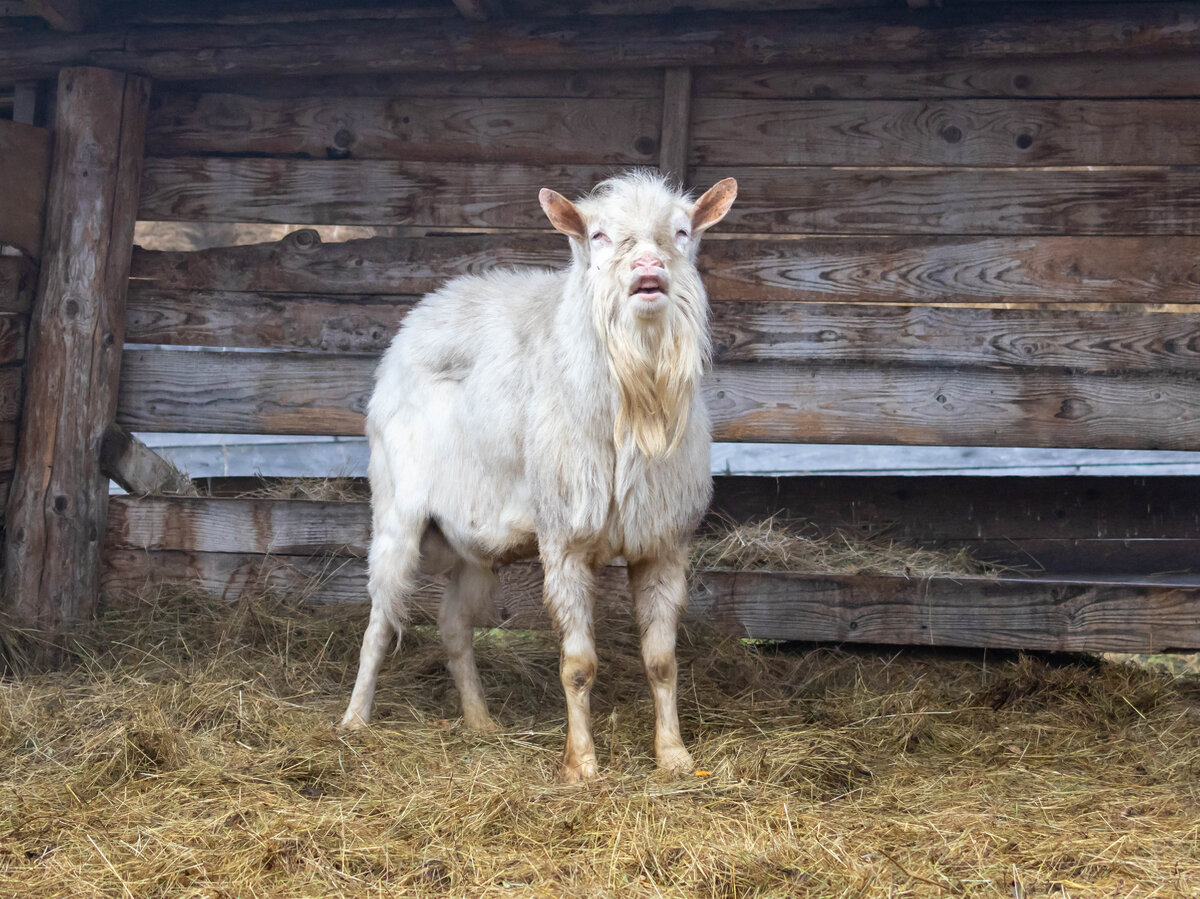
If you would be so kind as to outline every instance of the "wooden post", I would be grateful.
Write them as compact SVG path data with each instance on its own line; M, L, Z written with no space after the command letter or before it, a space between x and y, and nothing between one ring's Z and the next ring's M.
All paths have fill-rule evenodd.
M4 564L4 594L8 611L19 624L52 639L92 611L97 592L100 552L106 524L108 485L100 464L101 442L107 426L114 420L124 333L124 308L140 182L149 82L143 78L97 68L65 68L59 77L54 147L43 246L43 262L31 316L25 398L16 468L8 504Z
M659 169L662 174L674 177L681 186L686 186L689 143L689 130L691 111L692 77L691 68L666 68L664 76L663 112L660 145L660 158Z

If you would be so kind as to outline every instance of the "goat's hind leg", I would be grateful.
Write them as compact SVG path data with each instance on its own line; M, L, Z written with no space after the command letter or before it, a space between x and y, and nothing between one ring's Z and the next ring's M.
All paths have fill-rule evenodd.
M404 520L395 512L384 518L377 518L368 556L368 590L371 600L371 612L361 651L356 681L348 707L341 722L341 727L355 729L367 725L370 720L378 673L393 636L399 641L406 613L406 600L414 589L421 562L421 539L426 526L424 520Z
M460 562L454 569L443 595L438 618L439 631L448 655L448 666L460 697L464 722L470 730L485 733L495 732L498 728L488 713L474 654L474 626L491 605L497 582L495 574L488 568L467 562Z
M687 603L686 567L684 552L680 551L664 558L640 561L629 566L629 573L635 613L641 634L643 663L653 694L655 713L655 752L658 766L667 770L682 771L692 770L693 760L682 742L677 707L677 671L676 648L678 620Z

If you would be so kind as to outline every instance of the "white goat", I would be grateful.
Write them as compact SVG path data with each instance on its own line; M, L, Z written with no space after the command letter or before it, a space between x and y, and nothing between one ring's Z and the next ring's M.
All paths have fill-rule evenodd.
M492 604L498 565L538 554L545 572L544 601L562 637L561 678L567 696L568 725L562 775L567 782L592 778L597 770L589 717L589 696L597 668L591 620L596 569L619 555L626 559L656 716L655 752L660 767L687 770L693 763L681 740L676 702L676 630L686 599L687 544L711 497L709 418L697 389L710 352L706 295L694 263L701 233L724 218L736 195L736 181L726 178L693 202L654 174L638 172L607 180L576 204L545 188L539 201L555 229L571 237L573 264L564 271L525 269L458 278L425 298L408 316L379 367L367 417L373 513L368 585L372 606L355 687L342 724L358 728L369 721L378 670L394 631L399 636L418 574L452 570L439 612L439 625L468 728L493 731L473 655L473 623Z

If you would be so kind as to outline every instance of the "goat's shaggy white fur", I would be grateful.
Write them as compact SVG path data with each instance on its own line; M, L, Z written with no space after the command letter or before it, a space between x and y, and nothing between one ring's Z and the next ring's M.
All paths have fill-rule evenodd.
M695 203L654 174L632 173L602 183L577 205L546 189L540 200L554 227L570 236L574 262L567 270L509 270L458 278L424 299L408 316L378 369L367 418L374 529L369 555L371 610L355 688L342 724L361 727L369 718L377 673L388 643L405 621L405 604L420 574L452 570L438 619L468 727L493 730L473 658L472 626L492 603L496 565L539 554L545 570L545 601L562 637L562 679L569 707L563 774L570 781L596 775L587 701L596 670L591 614L595 569L620 555L626 559L656 710L656 755L661 766L686 769L692 761L681 741L675 700L677 620L686 600L686 546L712 494L709 467L710 425L697 388L709 355L706 296L694 264L700 233L723 218L737 192L732 178L719 183Z

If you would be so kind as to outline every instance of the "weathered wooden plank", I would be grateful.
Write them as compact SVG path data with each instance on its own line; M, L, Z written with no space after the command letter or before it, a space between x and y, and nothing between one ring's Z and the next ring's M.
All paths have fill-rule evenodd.
M739 197L721 227L746 231L776 233L875 234L1151 235L1200 234L1200 171L1193 168L1150 167L997 169L965 168L847 168L796 167L702 168L692 169L691 183L706 184L733 175L739 182Z
M19 454L7 508L4 565L5 596L9 614L22 625L47 634L60 632L91 610L97 592L100 552L107 508L108 482L99 469L101 435L114 417L124 332L124 304L136 211L149 83L143 79L102 69L66 69L59 80L55 146L46 219L44 261L33 312Z
M1010 578L992 580L967 577L912 579L900 577L706 571L697 573L689 618L694 624L741 636L768 639L1008 648L1041 650L1154 652L1200 647L1200 598L1197 588L1152 584L1134 586L1085 580ZM272 588L318 602L364 602L366 594L365 563L359 559L273 558L238 554L168 553L116 550L106 555L105 589L114 592L143 590L157 583L190 583L232 600L246 589ZM535 565L512 565L501 572L500 616L512 627L547 627L549 622L541 608L540 572ZM626 607L623 570L614 566L602 570L598 603L604 615ZM413 598L416 619L431 621L437 602L437 584L426 586Z
M916 63L894 63L883 61L846 62L826 65L701 68L695 72L695 92L697 97L781 99L943 99L957 97L1092 98L1197 97L1200 93L1200 73L1192 53L1144 56L1082 54L1077 56L976 59L965 60L932 58Z
M0 314L0 366L6 366L22 361L25 357L27 333L27 318L22 315Z
M853 362L966 366L1057 367L1091 371L1200 371L1200 316L1171 313L1148 313L1136 307L1118 311L972 308L714 301L710 318L716 362ZM133 287L127 303L127 338L130 342L172 345L314 350L381 354L418 298L405 296L342 296L159 290Z
M673 177L680 185L686 182L690 136L692 93L692 73L690 68L668 68L664 74L660 157L659 168L662 174Z
M0 256L0 314L25 314L29 312L37 276L37 268L26 258L19 256Z
M1200 438L1200 403L1196 398L1197 382L1191 375L1061 373L1047 370L1009 371L845 365L798 368L755 364L718 366L705 383L704 394L713 419L715 439L736 442L800 442L926 445L1063 446L1081 448L1192 449Z
M18 363L11 363L0 367L0 422L7 423L16 422L21 414L24 367Z
M699 264L711 297L718 301L849 303L1102 303L1191 304L1200 302L1200 240L1190 237L1041 238L873 237L846 237L710 239L701 248ZM566 240L557 234L522 235L502 234L404 238L381 237L325 244L311 228L293 232L279 242L187 252L134 251L131 289L323 294L328 296L415 295L431 291L452 277L502 267L526 265L563 267L570 259Z
M383 20L437 17L451 18L455 15L453 8L447 5L446 0L406 0L402 3L358 2L333 2L329 0L241 0L199 4L186 0L155 0L151 4L141 0L110 0L105 5L105 12L111 20L127 25L163 24L186 25L236 25L241 26L277 23L328 21L350 19Z
M293 556L332 553L365 557L370 531L370 511L368 503L322 502L243 498L113 497L106 540L109 548L230 553L252 553Z
M9 244L34 257L40 256L50 161L51 135L49 130L12 121L0 121L0 159L4 160L0 168L0 244Z
M407 72L399 74L299 76L280 78L220 78L169 83L167 90L196 93L231 93L249 97L300 100L315 98L372 97L481 98L535 98L660 99L662 95L662 73L653 69L610 68L555 71L473 72Z
M1200 645L1200 591L1195 587L1153 586L1132 587L1083 581L943 577L924 579L872 576L819 576L760 572L710 573L697 574L696 603L723 632L776 639L1076 651L1160 651Z
M502 227L543 228L546 219L535 199L541 187L551 186L567 194L584 193L611 172L604 166L485 164L413 162L405 163L382 160L312 160L180 157L147 159L139 218L150 220L296 222L324 224L422 225L436 227Z
M688 183L711 184L729 175L739 179L739 198L721 228L769 233L880 234L1110 234L1151 235L1200 234L1200 169L1169 167L998 169L948 168L702 167L691 170ZM543 228L545 219L534 199L544 185L568 194L585 192L610 172L601 167L399 162L380 160L311 160L179 157L147 159L140 218L158 221L222 221L458 227Z
M1189 99L1151 100L1019 100L997 99L947 100L785 100L698 98L693 103L689 163L708 166L770 165L907 166L1192 165L1200 164L1200 101Z
M1200 17L1189 3L1142 3L1109 7L992 7L949 15L941 10L891 10L865 16L853 10L837 12L696 13L684 16L577 17L554 22L551 28L538 18L478 24L459 20L323 22L248 26L145 26L79 35L4 35L0 41L0 78L46 77L61 66L87 64L120 68L161 79L373 72L595 68L781 64L868 61L922 62L935 53L942 59L1024 57L1092 53L1160 54L1189 51L1200 45Z
M156 97L148 127L146 154L165 157L186 155L253 156L273 155L319 159L378 159L453 162L498 162L649 165L657 164L662 111L661 99L621 99L340 97L293 99L258 98L231 93L184 93L172 91Z
M1082 448L1191 449L1200 439L1200 395L1194 375L1149 373L1095 374L1036 369L1025 371L935 368L894 368L848 364L795 367L766 364L719 365L703 386L717 440L740 442L793 442L939 445L1069 446ZM128 351L122 374L118 421L133 431L156 431L360 435L376 356L199 351L185 352L161 349Z
M96 17L96 4L91 0L25 0L25 4L31 14L42 18L53 28L61 31L74 32L83 31L87 24Z
M173 494L187 496L197 496L197 491L188 476L117 424L112 422L104 432L100 452L101 472L129 493L137 495Z

